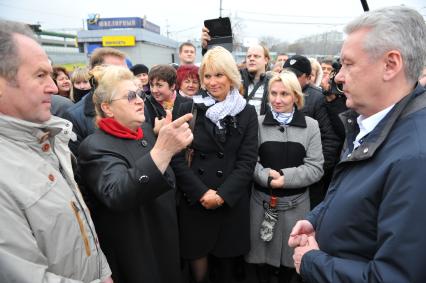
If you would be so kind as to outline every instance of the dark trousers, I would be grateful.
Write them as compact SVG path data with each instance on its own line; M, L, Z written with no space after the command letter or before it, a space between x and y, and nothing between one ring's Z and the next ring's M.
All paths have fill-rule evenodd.
M274 282L285 283L301 283L303 282L300 276L297 274L295 269L282 266L278 268L265 264L261 264L256 266L256 272L257 278L259 283L270 283Z

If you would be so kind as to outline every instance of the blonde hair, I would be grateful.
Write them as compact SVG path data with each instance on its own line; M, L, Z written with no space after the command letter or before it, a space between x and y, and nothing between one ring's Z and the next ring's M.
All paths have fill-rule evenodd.
M236 63L230 52L222 47L218 46L209 50L204 56L199 69L199 73L202 87L205 88L204 82L204 75L206 68L210 68L215 70L217 72L223 73L231 82L232 87L237 90L239 90L241 85L241 76Z
M269 69L269 63L271 60L269 49L265 46L263 45L259 45L263 48L264 54L264 56L267 60L267 62L265 66L265 70L268 71Z
M316 76L315 82L313 82L313 84L319 87L321 83L323 76L323 72L320 63L314 58L309 58L309 60L311 64L312 71L314 71Z
M120 82L128 80L135 81L135 78L132 72L127 68L120 66L108 65L110 66L96 66L91 72L98 84L94 92L93 97L93 102L95 107L96 113L97 118L105 118L106 116L101 107L101 103L110 103L114 98L116 94L117 88Z
M77 67L72 73L71 77L71 81L72 83L84 81L89 81L90 77L89 69L85 67Z
M70 99L73 101L75 101L74 96L74 83L82 82L83 81L88 81L89 83L91 75L88 68L82 67L77 67L72 73L70 80L71 80L72 85L70 95Z
M268 93L270 93L272 84L276 82L282 82L294 95L296 99L295 105L296 104L298 109L301 109L304 105L304 96L299 82L296 76L293 72L287 70L283 70L280 74L274 75L270 80L268 86Z

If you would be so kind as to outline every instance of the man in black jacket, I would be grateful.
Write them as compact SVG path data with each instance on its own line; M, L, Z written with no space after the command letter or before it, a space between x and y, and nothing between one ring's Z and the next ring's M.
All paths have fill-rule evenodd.
M246 56L246 67L240 71L244 90L243 94L249 104L255 106L256 112L261 115L265 114L267 105L267 97L269 78L266 74L266 69L268 64L270 60L269 52L267 48L261 45L252 45L248 50Z
M295 73L298 78L300 84L305 95L305 105L301 110L306 115L317 120L320 128L322 145L324 158L324 177L318 182L310 187L311 209L312 209L324 199L332 173L335 164L337 163L338 159L340 144L339 138L334 131L326 110L324 97L320 89L314 86L309 83L312 68L309 59L304 56L298 55L294 55L285 62L284 67L285 68Z

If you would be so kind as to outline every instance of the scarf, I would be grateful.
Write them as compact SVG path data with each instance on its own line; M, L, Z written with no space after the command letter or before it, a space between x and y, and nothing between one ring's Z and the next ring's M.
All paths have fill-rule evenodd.
M78 89L74 87L73 88L73 95L74 103L77 103L79 101L87 94L92 90L90 89L86 90Z
M208 107L215 104L216 102L216 100L214 99L206 92L208 95L204 97L201 95L197 95L193 96L193 99L194 103L199 104L203 104Z
M143 85L143 91L148 94L150 93L150 87L149 83L145 85Z
M292 121L295 110L294 106L293 109L293 111L289 113L274 112L276 111L272 110L272 108L271 106L271 111L273 115L273 118L277 121L278 121L280 125L286 125L290 123Z
M117 121L113 118L103 118L98 121L98 125L100 129L109 134L113 136L126 139L139 140L143 138L143 132L141 128L142 127L138 127L137 131L134 131L124 126Z
M164 110L168 110L172 111L173 109L174 104L176 97L176 93L174 90L172 97L167 101L163 101L159 102L160 104L164 109Z
M193 97L194 103L202 103L208 107L211 106L206 112L206 117L214 123L219 129L223 128L221 121L223 119L227 116L231 116L233 117L240 113L244 109L246 105L246 101L240 94L237 89L232 89L223 101L219 102L213 99L209 93L207 97L202 97L199 95Z

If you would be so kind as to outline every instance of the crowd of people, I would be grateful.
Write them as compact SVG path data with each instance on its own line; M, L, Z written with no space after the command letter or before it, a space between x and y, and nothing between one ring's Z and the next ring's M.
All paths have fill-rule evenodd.
M0 19L0 224L0 282L150 282L154 283L257 282L261 283L334 282L426 282L424 227L421 218L425 210L426 192L423 188L426 156L426 23L419 13L407 7L387 7L363 14L348 24L339 62L279 53L274 63L267 48L258 44L248 47L244 64L238 64L228 50L220 46L210 47L209 29L202 27L203 58L199 66L195 65L195 46L187 41L179 47L179 66L160 64L148 67L141 62L128 68L125 52L109 47L98 48L91 54L89 66L76 68L70 75L64 67L54 66L27 25Z

